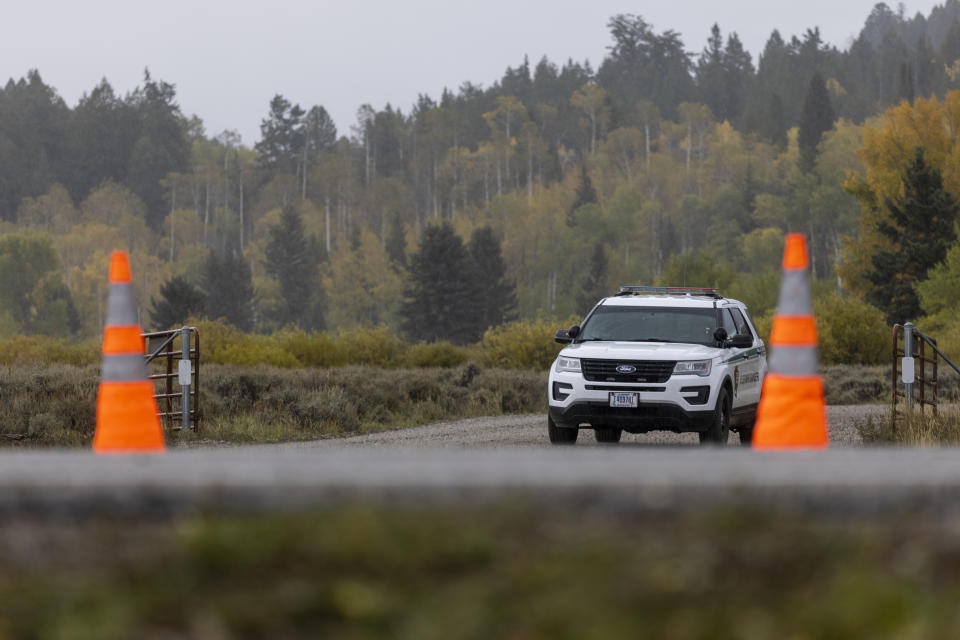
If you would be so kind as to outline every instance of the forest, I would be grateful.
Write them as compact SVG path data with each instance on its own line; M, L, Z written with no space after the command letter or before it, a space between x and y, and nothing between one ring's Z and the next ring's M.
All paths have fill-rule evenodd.
M610 47L597 67L585 61L522 60L487 87L469 82L406 107L360 105L350 131L339 131L323 106L293 104L279 91L265 108L259 141L248 147L233 130L208 134L200 117L181 112L174 83L145 73L139 88L119 96L105 78L70 107L35 69L0 89L0 276L7 285L1 292L0 336L49 335L84 341L103 329L107 257L115 247L130 250L143 327L156 330L198 318L220 319L245 332L332 331L386 327L412 342L476 343L489 328L509 322L576 318L622 283L715 287L748 303L756 318L768 317L776 302L783 234L798 230L808 235L818 308L875 327L924 317L932 329L960 334L954 318L960 295L960 249L955 232L960 194L960 0L948 0L924 17L877 4L846 51L823 42L816 26L789 37L774 30L756 61L732 31L716 25L693 52L674 30L659 31L637 14L609 18ZM853 350L845 359L876 360L877 344Z

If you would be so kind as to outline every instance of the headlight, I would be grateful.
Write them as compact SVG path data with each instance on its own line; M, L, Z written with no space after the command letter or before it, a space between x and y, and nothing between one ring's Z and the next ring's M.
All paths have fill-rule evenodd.
M560 356L556 361L556 372L569 372L580 373L581 371L580 359Z
M676 363L673 373L676 375L696 375L705 377L710 375L712 367L712 360L702 360L700 361L681 361Z

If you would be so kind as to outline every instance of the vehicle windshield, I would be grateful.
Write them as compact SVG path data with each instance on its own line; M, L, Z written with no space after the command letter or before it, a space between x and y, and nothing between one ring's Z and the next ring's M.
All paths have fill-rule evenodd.
M703 308L616 306L599 306L586 321L576 341L637 341L687 343L714 346L713 335L717 327L717 313L715 309Z

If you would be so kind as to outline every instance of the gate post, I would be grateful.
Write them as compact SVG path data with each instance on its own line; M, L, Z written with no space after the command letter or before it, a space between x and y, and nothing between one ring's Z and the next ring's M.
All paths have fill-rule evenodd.
M184 326L181 330L181 341L182 345L181 358L178 371L182 394L182 429L186 431L190 430L190 397L191 375L190 338L190 329Z
M904 361L913 357L913 324L907 321L904 325ZM907 374L906 367L904 367L904 391L906 399L906 404L908 412L913 412L914 392L913 375L910 376L910 382L907 381ZM911 374L914 370L911 368Z

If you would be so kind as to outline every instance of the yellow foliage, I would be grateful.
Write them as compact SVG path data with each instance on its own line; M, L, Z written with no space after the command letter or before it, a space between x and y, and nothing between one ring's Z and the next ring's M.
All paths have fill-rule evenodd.
M483 364L488 366L501 368L546 370L551 365L562 346L554 342L553 337L561 324L554 320L538 320L533 322L527 321L520 321L489 329L484 335L480 344L480 351ZM565 326L578 321L574 320Z
M92 339L77 343L73 343L61 338L41 336L29 336L17 335L0 340L0 365L42 364L47 365L57 363L81 366L94 364L100 362L100 340Z
M843 264L837 269L848 288L864 293L868 286L864 275L872 268L870 257L879 251L888 248L889 242L876 231L879 220L889 220L888 201L895 201L903 195L902 177L918 146L923 148L925 161L930 165L939 168L942 173L944 188L955 197L960 197L960 91L950 91L941 103L936 97L918 99L912 104L905 101L889 109L880 117L869 122L863 130L863 147L859 154L866 168L865 173L852 172L843 186L858 198L861 205L860 232L858 241L848 240L845 244Z
M327 297L327 324L332 328L360 326L370 327L393 321L403 297L403 282L399 273L395 271L380 239L370 231L360 233L360 245L355 251L347 242L333 250L323 281Z

